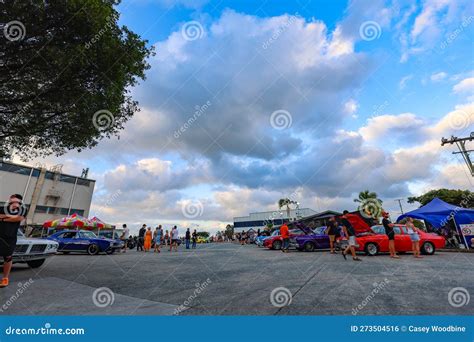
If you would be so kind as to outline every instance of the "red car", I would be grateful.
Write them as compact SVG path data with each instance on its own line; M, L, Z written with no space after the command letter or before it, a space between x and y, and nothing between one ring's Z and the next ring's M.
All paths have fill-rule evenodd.
M272 235L264 240L264 247L271 249L278 250L280 250L282 246L283 240L283 238L279 235ZM300 229L290 229L289 231L290 245L291 247L291 242L292 238L293 238L300 235L305 235L304 231Z
M379 253L388 253L388 238L382 225L375 225L370 228L372 232L366 232L356 236L356 242L358 246L356 246L356 251L362 251L371 256L376 255ZM427 233L421 230L417 230L420 237L420 250L422 254L433 255L436 249L445 247L445 238L441 236L431 233ZM412 251L412 242L405 226L401 224L397 224L393 227L395 234L395 245L397 252L408 252Z

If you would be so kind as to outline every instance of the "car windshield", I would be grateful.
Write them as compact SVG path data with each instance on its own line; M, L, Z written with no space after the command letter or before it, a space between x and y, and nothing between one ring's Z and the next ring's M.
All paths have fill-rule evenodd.
M324 233L326 229L326 227L318 227L313 230L314 234L319 235L325 234Z
M81 232L82 237L85 238L97 238L97 237L93 232L87 231L83 231L85 232Z
M385 234L385 230L383 226L379 225L375 226L372 226L371 229L374 233L379 234Z

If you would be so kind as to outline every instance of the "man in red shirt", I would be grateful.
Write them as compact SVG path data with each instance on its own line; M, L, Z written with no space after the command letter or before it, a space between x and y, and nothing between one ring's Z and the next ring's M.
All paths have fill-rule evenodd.
M284 224L280 227L280 235L282 236L283 240L282 248L282 252L287 253L288 253L289 245L289 229L286 223L282 223Z

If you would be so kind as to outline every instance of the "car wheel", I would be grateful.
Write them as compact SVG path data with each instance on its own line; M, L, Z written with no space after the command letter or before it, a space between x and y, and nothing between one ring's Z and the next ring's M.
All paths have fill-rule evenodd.
M37 268L43 265L45 261L45 259L42 259L38 260L32 260L27 262L28 266L30 266L32 268Z
M98 245L96 244L90 244L87 249L87 253L90 255L96 255L99 253L99 249L100 250Z
M282 242L278 240L277 240L275 241L274 241L272 245L272 249L279 250L280 250L282 246Z
M379 247L374 243L367 243L365 247L365 251L368 256L374 256L378 254L379 252Z
M304 251L307 252L313 252L315 248L314 244L311 242L306 242L304 245Z
M433 244L434 243L428 242L424 242L421 248L421 252L424 254L429 255L433 255L435 252L435 248Z

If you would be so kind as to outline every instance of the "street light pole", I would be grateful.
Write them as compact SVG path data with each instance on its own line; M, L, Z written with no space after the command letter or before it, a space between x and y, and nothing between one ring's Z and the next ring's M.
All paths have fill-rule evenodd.
M401 213L402 214L404 214L401 202L403 199L395 199L395 201L398 201L400 207Z

